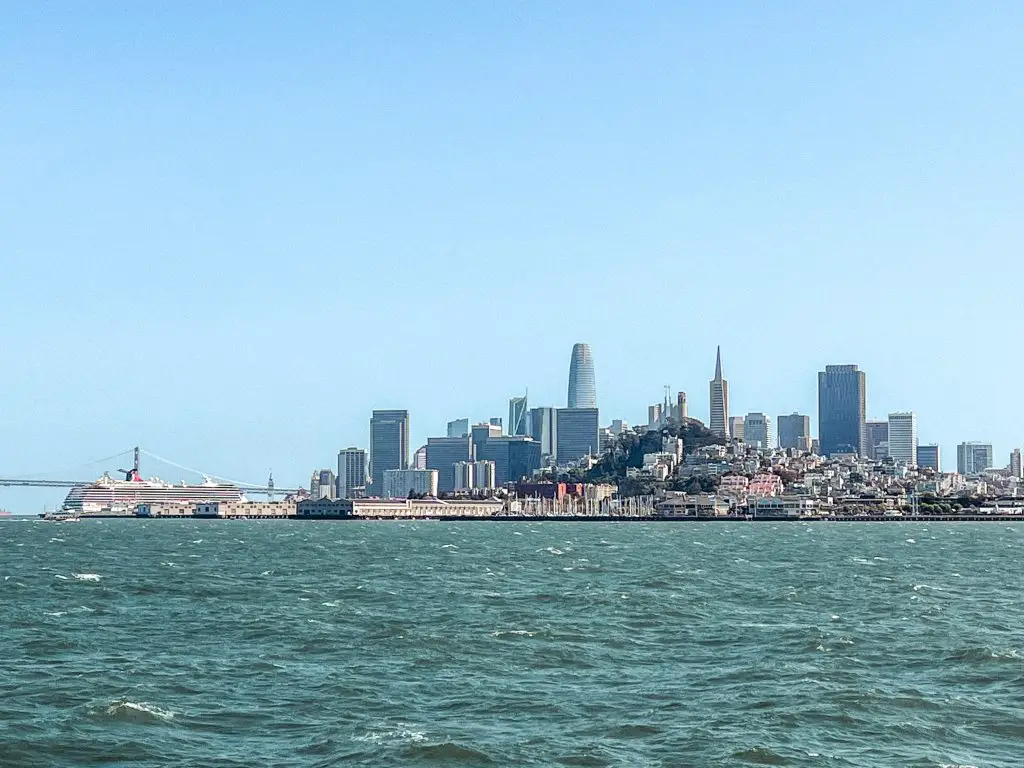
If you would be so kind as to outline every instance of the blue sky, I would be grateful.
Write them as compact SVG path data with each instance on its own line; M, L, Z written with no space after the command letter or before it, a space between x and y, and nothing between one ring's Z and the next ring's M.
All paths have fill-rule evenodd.
M571 344L587 340L595 355L602 420L641 420L666 383L690 393L692 415L705 418L716 343L722 345L734 412L816 413L816 372L826 364L856 362L867 372L869 416L913 408L922 442L941 442L949 468L961 439L991 440L999 460L1024 441L1019 401L1024 187L1024 6L1017 2L849 3L430 2L262 4L54 2L0 6L0 341L0 473L73 468L134 444L223 476L298 485L346 445L365 445L372 407L409 407L415 445L458 416L507 415L507 397L529 387L531 405L563 404ZM0 506L29 511L63 496L0 489Z

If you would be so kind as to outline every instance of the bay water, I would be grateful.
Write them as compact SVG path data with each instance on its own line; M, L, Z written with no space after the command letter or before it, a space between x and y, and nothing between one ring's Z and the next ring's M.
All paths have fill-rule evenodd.
M710 523L352 522L87 520L75 523L0 522L0 767L16 766L749 766L1023 766L1024 750L1024 525L1009 523Z

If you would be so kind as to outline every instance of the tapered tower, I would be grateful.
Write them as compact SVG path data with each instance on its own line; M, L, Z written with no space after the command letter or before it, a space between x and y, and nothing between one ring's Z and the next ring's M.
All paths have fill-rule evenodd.
M589 345L584 343L578 343L573 346L570 365L567 402L568 408L597 408L594 364Z
M723 377L720 345L717 350L715 376L710 382L710 412L709 429L715 434L722 437L729 438L729 398L728 383Z

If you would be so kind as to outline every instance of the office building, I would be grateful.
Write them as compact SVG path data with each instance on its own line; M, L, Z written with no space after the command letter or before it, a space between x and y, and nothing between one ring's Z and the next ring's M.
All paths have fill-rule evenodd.
M710 413L709 428L711 432L718 436L726 438L730 438L729 425L729 397L728 382L723 378L720 345L716 354L716 362L715 375L710 384Z
M540 444L531 438L523 436L498 436L489 439L481 445L474 445L477 462L488 461L494 463L495 486L501 486L509 482L517 482L524 477L529 478L541 467L541 457Z
M788 415L779 415L778 420L778 431L779 447L783 449L789 449L808 450L810 438L810 420L809 416L799 414L795 412Z
M578 343L573 346L570 365L567 403L568 409L596 409L596 382L593 358L589 346L584 343Z
M895 412L888 415L888 454L891 459L910 466L917 466L917 434L916 415L912 412Z
M564 465L598 452L600 443L599 432L599 413L597 408L567 408L558 409L556 419L557 445L556 452L558 463Z
M467 437L470 433L470 425L468 417L447 422L447 437Z
M314 499L335 499L337 490L337 478L334 472L329 469L315 470L312 474L310 488L310 496Z
M485 443L490 439L502 436L502 430L500 426L496 426L485 422L482 422L471 426L471 436L474 447L477 447Z
M941 472L940 446L936 444L931 444L927 445L919 445L917 448L917 466L922 469L929 468L937 472Z
M411 494L421 495L436 497L438 493L438 475L437 470L419 469L384 470L384 498L406 498Z
M610 426L610 430L614 436L618 436L629 430L629 424L623 420L619 419L614 419Z
M527 436L529 433L527 395L519 397L511 397L509 403L509 411L508 434L513 435Z
M991 444L973 441L969 441L957 445L957 472L962 475L977 475L993 467L993 450Z
M728 419L728 434L734 439L741 440L745 440L745 431L744 416L735 416Z
M663 423L663 408L662 404L653 404L648 407L648 427L652 429L656 429L661 427Z
M472 468L473 479L472 486L474 490L492 491L497 487L496 478L496 466L493 461L483 460L478 460L473 463Z
M866 407L866 376L856 365L827 365L825 371L818 374L819 435L821 455L847 454L866 455L865 437Z
M878 447L888 443L888 430L889 426L888 421L873 420L865 422L865 443L866 457L872 460L880 460L885 458L885 455L878 455Z
M460 461L453 464L454 487L453 491L467 491L472 490L474 481L474 463L470 461ZM439 493L445 493L440 487L439 481Z
M415 469L427 469L426 458L426 445L419 447L413 454L412 460L410 464L410 468Z
M337 484L337 497L344 499L360 498L365 495L366 489L367 465L367 456L365 450L353 446L340 451L338 455Z
M497 428L499 434L503 434L503 422L502 417L491 417L489 420L489 424L493 427Z
M771 418L763 413L757 412L750 412L744 418L743 427L744 435L743 439L746 444L765 451L772 450L775 446L774 432Z
M553 458L556 454L556 437L557 433L556 418L556 409L549 407L538 407L529 411L529 418L530 436L540 443L542 455Z
M1022 456L1020 448L1012 450L1010 457L1009 470L1011 477L1018 479L1024 479L1024 466L1022 466Z
M677 400L674 414L677 421L682 421L688 418L688 409L686 392L681 391L677 393Z
M383 492L384 471L391 469L409 469L409 414L407 410L374 410L370 423L370 463L369 470L371 478L367 493L372 496L380 496Z
M472 462L474 457L472 439L469 435L462 437L440 437L428 438L426 449L426 468L438 472L437 486L438 492L450 493L458 489L455 467L458 462Z

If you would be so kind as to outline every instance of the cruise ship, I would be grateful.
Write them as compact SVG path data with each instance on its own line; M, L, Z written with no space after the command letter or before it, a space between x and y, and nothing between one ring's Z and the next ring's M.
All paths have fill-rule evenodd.
M206 477L201 484L170 483L156 478L143 479L139 471L139 454L136 448L133 469L120 471L125 475L123 480L114 478L107 473L93 483L72 487L61 507L64 511L81 515L132 515L138 504L147 503L152 504L210 502L219 501L236 502L244 500L243 490L237 486L229 483L217 483Z

